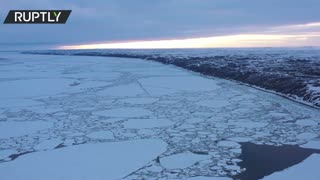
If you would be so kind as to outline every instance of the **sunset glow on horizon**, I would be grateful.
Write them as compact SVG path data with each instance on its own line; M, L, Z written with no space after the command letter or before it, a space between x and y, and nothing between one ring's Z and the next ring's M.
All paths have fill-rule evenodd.
M278 35L260 34L246 34L225 36L207 37L199 38L181 39L171 40L137 41L129 42L109 43L87 44L80 45L62 46L58 47L58 49L117 49L162 49L185 48L217 48L256 47L279 47L304 46L305 42L313 38L320 38L320 33L318 34L292 35Z
M194 38L163 40L142 40L123 42L113 42L99 43L76 45L61 46L57 49L68 49L72 50L77 49L167 49L190 48L237 48L260 47L288 47L311 46L320 46L320 22L313 22L313 23L278 26L267 28L261 33L240 34L236 35L230 35L206 37Z

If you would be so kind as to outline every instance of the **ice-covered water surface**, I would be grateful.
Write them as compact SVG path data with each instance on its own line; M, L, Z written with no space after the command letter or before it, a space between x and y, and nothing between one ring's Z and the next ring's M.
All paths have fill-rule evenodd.
M320 108L320 48L255 48L253 49L180 49L158 50L90 50L56 51L49 51L33 52L31 53L56 54L64 54L96 56L120 57L131 58L138 58L157 61L166 64L173 64L180 67L207 75L239 81L244 83L275 92L294 100Z
M88 179L92 180L111 179L120 179L148 163L156 156L166 150L166 143L160 140L152 139L147 140L137 140L108 143L100 143L81 145L77 145L58 149L50 151L46 151L31 153L10 162L0 164L0 173L2 178L8 180L23 180L27 179L38 180L57 180Z
M0 93L5 95L0 95L0 129L10 128L11 131L0 133L0 172L6 172L7 179L15 179L8 170L27 166L33 172L47 161L57 161L51 156L59 158L61 164L71 164L80 160L74 157L65 157L79 152L82 159L101 164L99 156L114 157L114 162L128 164L124 171L116 168L114 177L126 179L176 179L205 179L212 176L218 179L225 179L246 170L239 166L242 142L273 145L298 145L304 148L319 148L320 123L320 112L315 109L295 103L284 98L221 79L203 77L172 66L168 66L158 63L135 59L94 57L1 54L6 60L0 61ZM104 170L80 164L81 171L77 171L76 178L84 174L88 177L107 176ZM113 147L118 154L95 153L95 147ZM306 166L300 163L296 167L300 169L314 163L320 163L316 157L311 160L305 159ZM61 168L59 179L70 178L68 168ZM22 172L24 179L33 179L32 174ZM59 168L57 163L50 163L50 169ZM132 143L137 143L137 152L133 152ZM131 152L138 159L127 159ZM122 143L124 148L117 149ZM29 126L38 122L38 126ZM20 128L25 125L32 128ZM137 161L144 158L144 161Z

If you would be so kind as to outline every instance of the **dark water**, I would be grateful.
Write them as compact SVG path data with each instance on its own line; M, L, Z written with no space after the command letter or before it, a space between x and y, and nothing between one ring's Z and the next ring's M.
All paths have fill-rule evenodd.
M32 151L29 151L20 153L16 154L13 154L8 157L12 159L10 160L14 160L23 155L28 154L34 152Z
M275 172L280 171L297 164L301 162L307 158L314 153L320 153L320 150L301 148L299 146L293 145L274 146L270 145L259 145L251 143L241 143L242 147L242 153L239 159L244 160L238 164L242 168L246 168L246 171L232 178L235 179L248 180L255 180L260 179Z
M67 147L62 143L58 145L53 149L57 149Z

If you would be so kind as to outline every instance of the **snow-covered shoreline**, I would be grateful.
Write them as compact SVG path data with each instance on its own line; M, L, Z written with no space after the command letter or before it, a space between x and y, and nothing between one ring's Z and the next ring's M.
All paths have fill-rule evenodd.
M31 51L26 53L62 55L95 56L133 58L157 61L166 64L171 64L196 72L206 75L232 80L279 95L303 104L320 109L320 50L316 48L260 48L256 49L202 49L194 50L190 49L174 50L71 50Z

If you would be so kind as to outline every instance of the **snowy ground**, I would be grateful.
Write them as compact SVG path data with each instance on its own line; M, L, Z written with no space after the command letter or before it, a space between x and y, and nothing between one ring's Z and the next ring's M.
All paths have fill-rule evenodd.
M252 142L256 144L283 145L298 145L304 148L320 149L320 111L291 101L284 98L221 79L209 78L168 65L135 59L96 57L25 55L10 53L0 53L0 68L0 177L7 180L34 179L142 179L189 179L193 180L208 179L226 179L243 171L237 164L241 153L241 142ZM319 171L310 168L320 164L319 155L315 154L300 163L286 170L272 174L265 179L289 179L293 172L307 173L311 179L319 176Z

